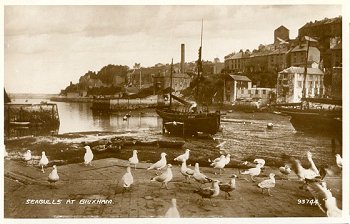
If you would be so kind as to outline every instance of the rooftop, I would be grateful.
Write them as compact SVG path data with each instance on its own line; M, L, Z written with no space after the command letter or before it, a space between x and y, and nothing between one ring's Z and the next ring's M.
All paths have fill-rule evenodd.
M302 67L296 67L292 66L288 68L283 70L284 71L282 71L278 73L287 74L295 74L295 73L299 74L303 74L304 72L304 68ZM307 68L307 74L319 75L323 75L324 74L323 71L318 68Z
M237 75L229 75L233 80L240 81L246 81L251 82L251 81L247 76Z

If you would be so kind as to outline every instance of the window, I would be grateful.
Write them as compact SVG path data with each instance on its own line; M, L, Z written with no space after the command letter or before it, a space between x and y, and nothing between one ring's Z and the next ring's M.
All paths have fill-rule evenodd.
M262 90L262 92L265 96L266 93L266 90Z
M242 89L241 92L241 94L244 94L244 89Z
M251 90L248 90L248 94L251 94Z
M259 90L255 90L255 94L259 94Z
M313 85L313 81L309 81L309 88L311 89Z
M302 88L302 81L298 81L298 88Z

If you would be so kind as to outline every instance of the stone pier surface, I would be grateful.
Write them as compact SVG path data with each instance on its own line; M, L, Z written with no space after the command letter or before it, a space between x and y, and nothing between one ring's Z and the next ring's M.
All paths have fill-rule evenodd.
M132 167L131 171L134 177L134 185L130 191L123 191L121 184L121 178L126 171L127 161L111 158L93 161L93 166L85 166L81 164L70 164L57 167L60 180L56 185L51 187L47 180L52 168L46 168L43 174L38 167L29 166L19 161L5 160L4 170L5 174L4 189L4 218L38 218L83 217L117 218L162 217L170 206L171 199L176 197L178 209L182 217L316 217L322 217L327 216L315 204L305 203L298 203L298 199L313 199L309 192L299 189L300 183L294 173L289 176L289 180L282 179L278 169L267 167L254 184L249 177L242 176L237 169L226 168L222 175L215 175L213 168L205 167L200 168L201 172L212 178L225 182L229 182L229 176L236 173L239 177L236 182L237 188L231 194L231 200L226 200L223 192L216 198L212 199L214 206L209 201L205 200L202 206L197 200L201 197L193 192L199 186L193 179L187 184L180 172L180 164L173 163L173 169L174 179L168 184L169 189L160 189L160 183L150 181L157 171L145 170L150 164L143 163L139 164L136 170ZM342 206L342 180L341 176L326 177L326 181L333 194L337 198L338 208ZM276 186L271 191L272 197L262 193L256 184L267 178L269 172L274 172L276 176Z

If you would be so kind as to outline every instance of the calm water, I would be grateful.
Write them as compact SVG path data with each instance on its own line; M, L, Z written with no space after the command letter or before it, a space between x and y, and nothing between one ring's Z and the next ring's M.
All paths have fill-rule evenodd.
M155 112L147 113L146 114L139 112L135 111L131 112L131 117L124 121L123 118L126 112L122 112L108 115L102 114L94 114L90 108L93 104L89 103L60 102L51 102L57 104L60 120L60 126L58 132L60 134L72 132L106 131L108 132L138 130L142 131L143 130L155 129L160 131L162 123L160 119ZM39 103L44 100L49 103L52 101L40 99L28 99L28 102L24 99L16 99L13 103Z

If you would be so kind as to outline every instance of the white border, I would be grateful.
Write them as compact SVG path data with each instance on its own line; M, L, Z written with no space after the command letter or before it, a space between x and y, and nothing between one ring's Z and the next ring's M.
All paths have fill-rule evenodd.
M263 1L255 0L238 0L234 1L224 0L211 1L205 0L200 1L196 0L186 1L188 0L131 0L127 1L119 0L62 0L58 1L38 0L8 0L6 1L1 1L0 26L1 24L1 46L2 52L1 57L1 72L2 76L0 80L3 87L4 69L4 13L4 5L146 5L238 5L265 5L276 4L281 5L318 4L340 4L343 6L342 11L343 35L343 157L344 161L343 174L343 218L222 218L218 219L216 218L204 219L200 218L182 219L180 221L182 223L242 223L246 224L263 223L269 224L272 223L296 223L300 224L319 223L350 223L349 208L349 168L350 170L349 161L349 110L350 98L349 89L350 85L349 74L349 51L350 1L342 0L262 0ZM175 219L151 219L147 218L139 219L85 219L3 219L4 213L4 203L3 196L0 200L0 211L1 223L80 223L135 223L139 222L148 223L180 223ZM0 136L2 146L3 144L3 115L0 115L0 126L1 130ZM0 104L3 105L3 92L1 89L0 94ZM0 185L1 192L4 192L3 178ZM1 162L0 173L4 173L3 161ZM3 157L3 151L1 148L0 153L2 159ZM1 106L1 114L3 114L3 106Z

